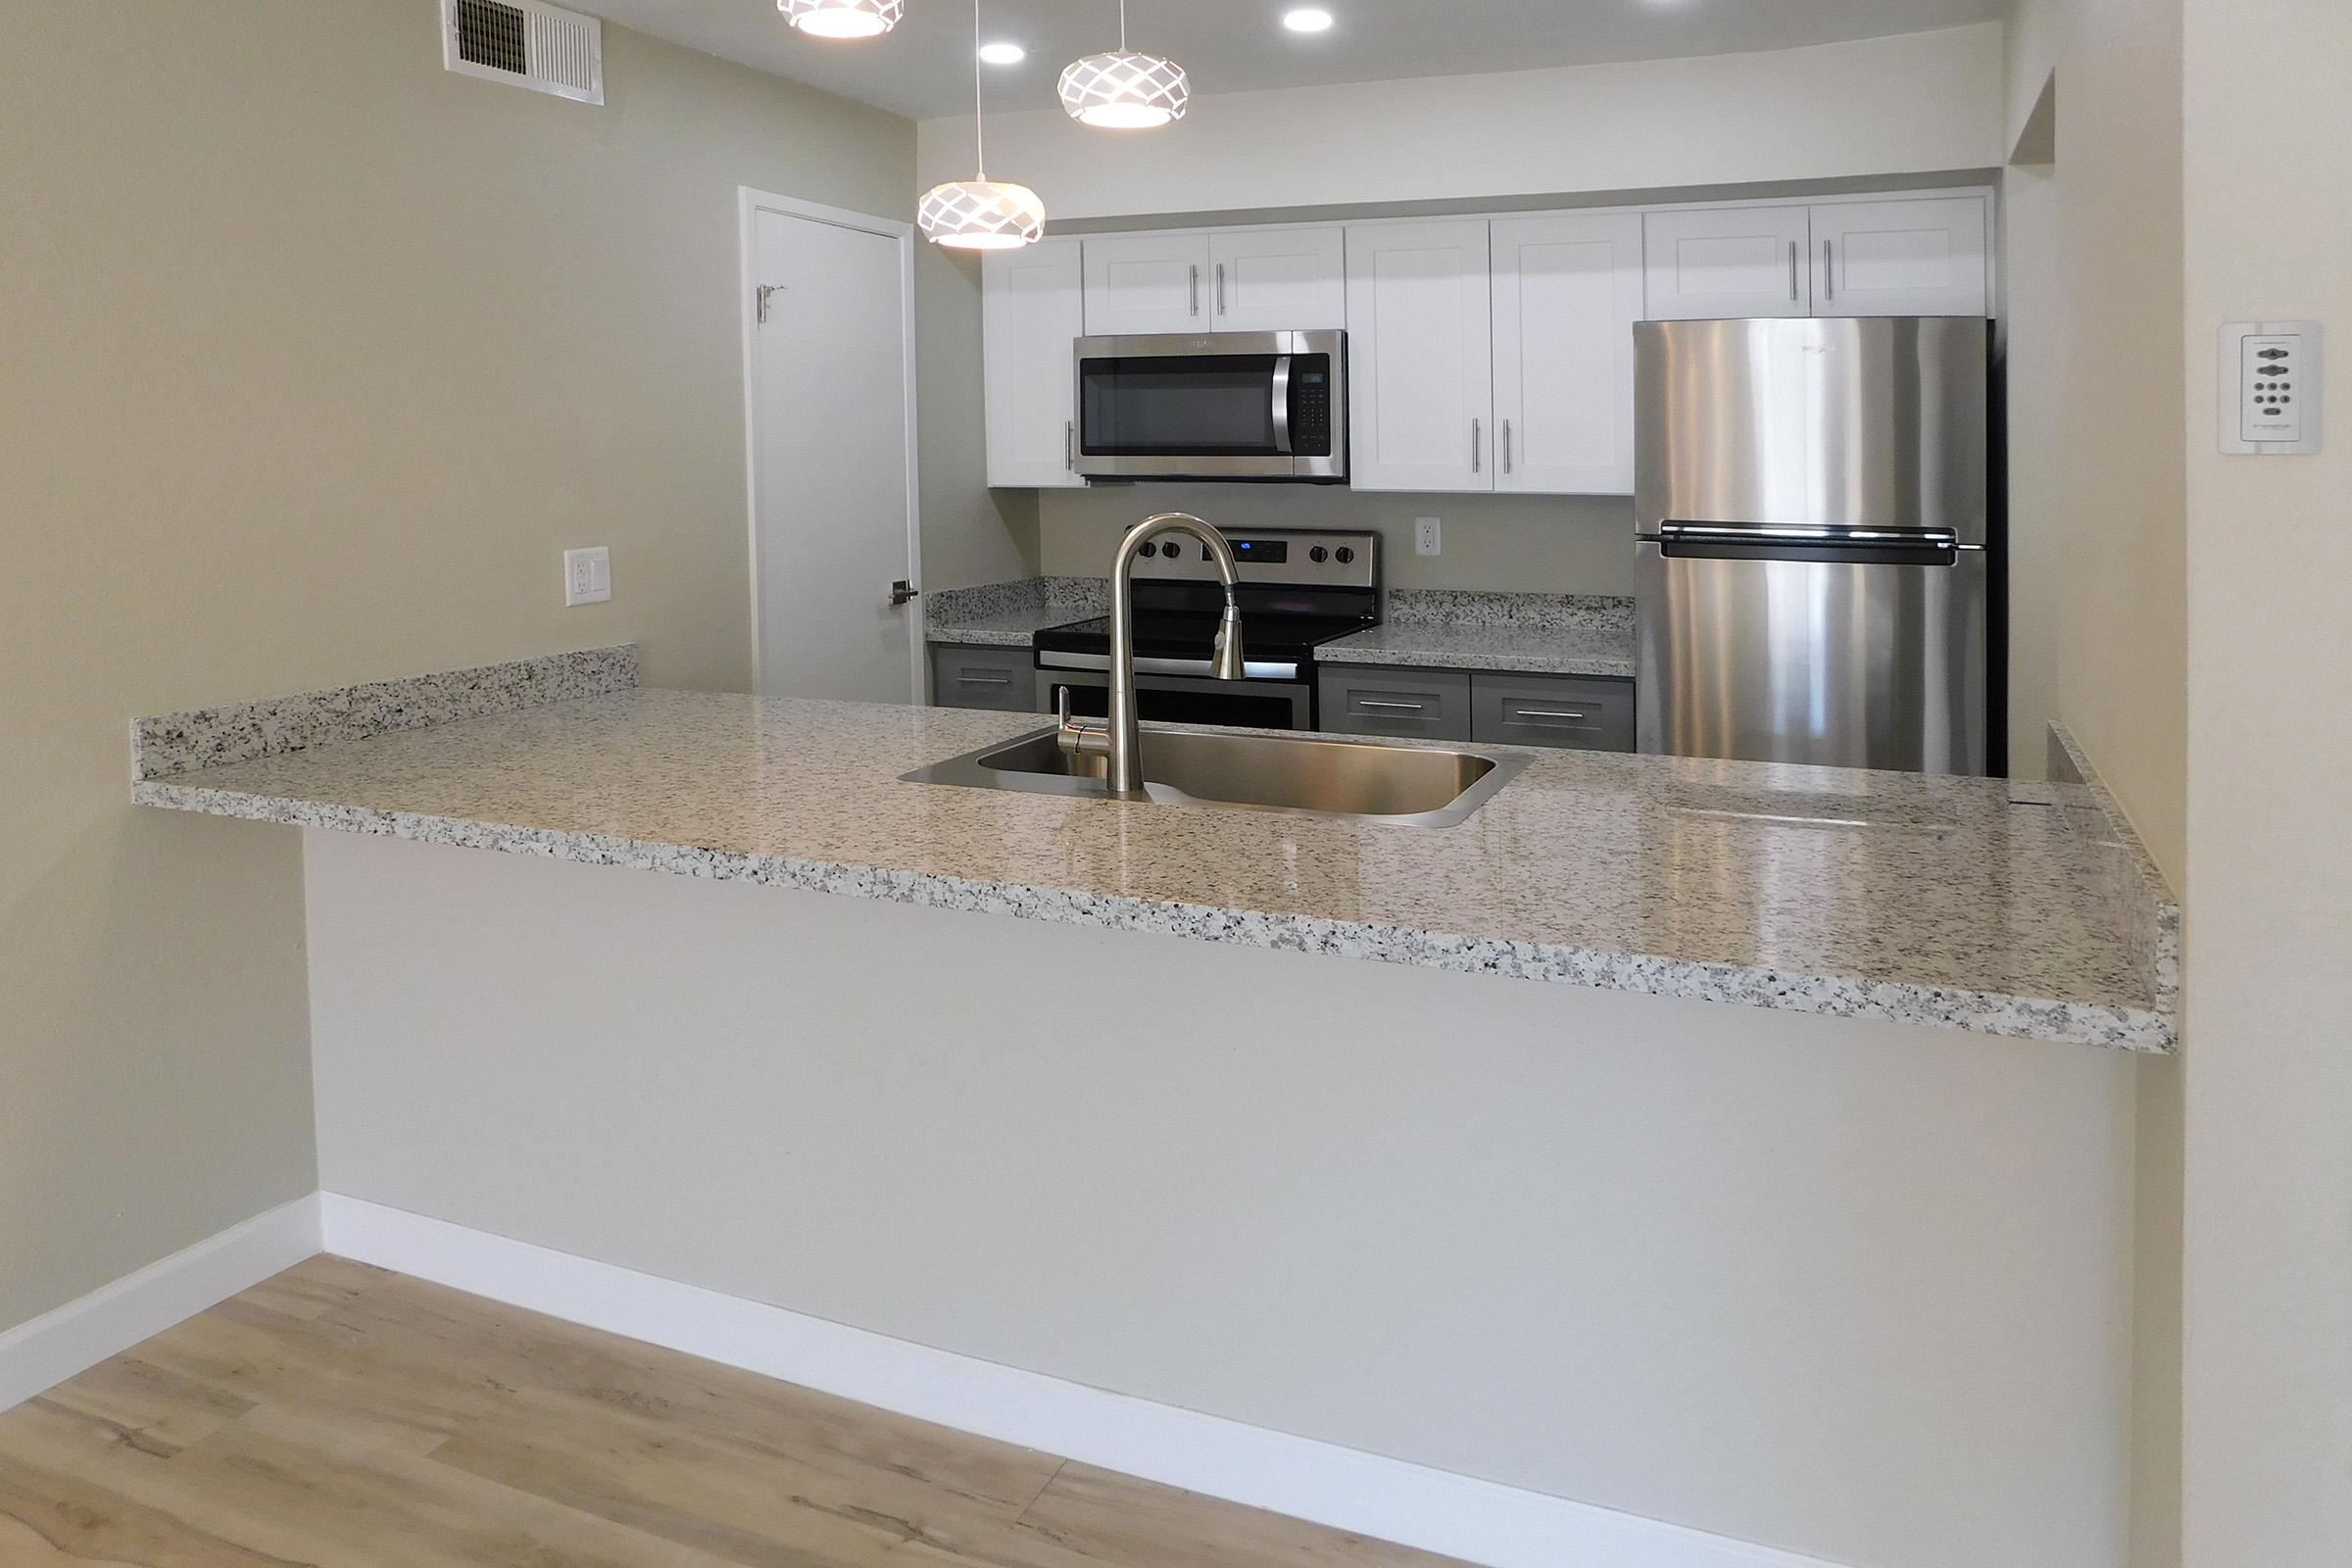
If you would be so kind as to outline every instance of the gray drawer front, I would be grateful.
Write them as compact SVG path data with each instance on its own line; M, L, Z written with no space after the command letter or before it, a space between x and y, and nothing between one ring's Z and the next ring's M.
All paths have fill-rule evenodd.
M1320 667L1318 727L1325 732L1467 742L1471 737L1471 678L1464 672L1404 667L1337 665Z
M1483 743L1628 752L1635 751L1634 682L1624 679L1486 673L1472 675L1472 739Z
M1033 654L1028 649L950 645L932 648L933 702L942 707L1023 712L1035 711L1036 690Z

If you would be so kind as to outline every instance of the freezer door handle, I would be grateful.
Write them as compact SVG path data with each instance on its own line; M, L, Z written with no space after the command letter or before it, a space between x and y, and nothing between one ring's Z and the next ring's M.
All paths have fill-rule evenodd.
M1950 566L1957 564L1963 547L1949 529L1909 530L1771 525L1738 525L1663 522L1655 538L1662 556L1669 559Z

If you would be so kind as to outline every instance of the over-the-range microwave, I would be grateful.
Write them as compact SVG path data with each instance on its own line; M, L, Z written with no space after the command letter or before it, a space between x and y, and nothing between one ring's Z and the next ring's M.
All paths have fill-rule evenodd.
M1079 338L1076 343L1075 471L1090 479L1286 480L1343 484L1348 478L1347 332L1329 331L1151 335Z

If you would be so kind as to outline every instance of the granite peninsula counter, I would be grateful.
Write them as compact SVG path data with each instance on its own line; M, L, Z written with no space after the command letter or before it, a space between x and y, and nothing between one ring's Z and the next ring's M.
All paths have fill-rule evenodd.
M1446 830L1203 806L1197 809L902 782L904 773L1035 729L1035 716L639 689L608 651L433 680L434 703L403 707L400 684L143 723L135 800L146 806L1088 925L1810 1013L1880 1018L2007 1037L2165 1052L2176 1035L2162 942L2135 928L2061 788L1834 769L1546 751L1466 823ZM567 662L602 658L601 677L583 683Z

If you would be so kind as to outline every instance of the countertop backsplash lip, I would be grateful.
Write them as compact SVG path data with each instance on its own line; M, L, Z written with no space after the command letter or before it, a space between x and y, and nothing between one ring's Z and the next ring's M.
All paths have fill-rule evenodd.
M544 704L600 696L639 686L639 647L633 641L421 675L384 679L280 697L131 719L130 729L133 784L312 748L367 739L389 732L428 727Z
M1531 754L1531 768L1460 828L1431 833L1344 818L1306 818L916 785L906 771L1034 729L1033 715L633 690L139 783L132 798L148 806L1081 924L1820 1014L1884 1018L2017 1039L2161 1053L2172 1049L2175 1021L2156 1007L2089 848L2047 807L2012 803L2005 782L1572 753ZM1657 857L1711 857L1687 878L1690 896L1658 902ZM1783 824L1793 809L1805 818L1868 818L1873 843ZM1140 858L1130 817L1157 812Z
M2145 972L2157 1012L2177 1021L2180 1014L2182 906L2129 816L2079 741L2062 722L2050 722L2048 770L2069 825L2102 869L2103 889L2124 928L2134 937L2135 958Z

